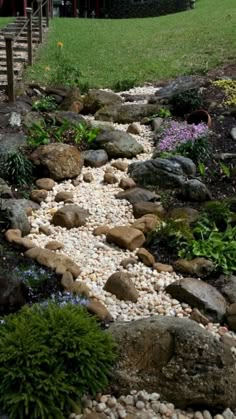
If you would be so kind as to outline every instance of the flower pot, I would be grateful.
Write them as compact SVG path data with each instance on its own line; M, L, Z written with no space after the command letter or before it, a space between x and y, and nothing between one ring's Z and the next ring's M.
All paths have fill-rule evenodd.
M207 111L205 110L200 110L202 109L192 112L187 118L187 123L189 124L193 124L197 125L201 123L206 123L209 128L211 127L212 122L211 117Z

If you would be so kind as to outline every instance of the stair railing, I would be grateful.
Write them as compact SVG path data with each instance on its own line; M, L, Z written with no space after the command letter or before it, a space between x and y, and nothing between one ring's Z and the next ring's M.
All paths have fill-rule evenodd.
M33 34L32 29L33 17L38 17L39 40L38 41L40 45L43 41L43 9L46 5L46 23L49 27L49 17L53 18L53 0L37 0L38 6L37 10L33 13L32 8L26 8L27 16L25 23L19 32L14 36L10 34L5 34L6 53L7 71L7 88L8 98L10 102L15 102L16 97L15 92L15 86L14 63L14 54L13 49L15 44L22 34L27 28L27 35L28 57L27 62L30 67L33 63Z

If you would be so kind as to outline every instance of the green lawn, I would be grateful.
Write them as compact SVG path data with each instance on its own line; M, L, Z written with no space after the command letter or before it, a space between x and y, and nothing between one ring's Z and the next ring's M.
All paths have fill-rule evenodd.
M74 19L56 19L52 22L48 41L39 54L38 61L28 73L28 79L42 82L49 78L51 70L55 64L55 55L56 45L59 40L64 43L64 51L70 58L71 62L79 66L84 80L88 81L91 86L110 87L118 80L136 78L138 84L179 75L206 71L236 57L236 9L235 0L197 0L195 10L154 18L118 20Z
M13 18L11 17L0 17L0 29L4 27L9 23L13 21Z

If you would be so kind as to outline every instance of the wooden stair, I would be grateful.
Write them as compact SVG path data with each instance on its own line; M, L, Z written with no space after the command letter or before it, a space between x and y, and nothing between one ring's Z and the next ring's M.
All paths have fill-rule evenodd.
M22 29L26 22L26 17L17 17L13 23L9 23L6 27L0 30L0 89L5 89L7 86L7 76L6 53L6 48L4 36L9 34L15 37ZM27 33L27 28L25 28L19 37L14 44L13 50L14 64L14 70L15 78L16 82L20 82L22 78L22 74L27 64L28 58ZM32 31L33 51L34 55L39 45L39 37L38 18L33 18L32 23ZM46 18L43 18L43 28L44 32L47 31Z

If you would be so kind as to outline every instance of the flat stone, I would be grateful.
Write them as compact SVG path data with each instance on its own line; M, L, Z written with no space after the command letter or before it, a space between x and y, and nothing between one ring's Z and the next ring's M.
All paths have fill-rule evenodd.
M170 265L156 262L156 263L153 264L153 269L154 269L158 272L166 272L170 273L173 272L173 267Z
M51 191L55 185L55 181L53 179L47 178L40 178L42 179L37 179L36 181L36 185L39 189L43 189L47 191Z
M97 111L95 115L95 119L100 120L113 122L123 124L135 122L139 121L141 122L147 117L149 117L157 113L160 109L160 105L144 104L117 104L119 105L106 106Z
M155 263L155 259L153 255L144 248L140 248L136 254L138 257L145 265L150 267L154 265Z
M128 200L131 204L135 204L139 202L154 202L159 200L160 196L155 193L143 188L135 187L119 193L115 196L117 200L118 199L124 199Z
M110 229L110 227L106 225L102 225L97 227L93 230L93 235L95 236L106 235Z
M104 290L114 295L120 300L128 301L137 302L139 295L132 281L130 274L123 272L116 272L109 277L104 287Z
M226 302L224 298L217 289L203 281L197 279L189 278L183 278L183 279L176 281L168 286L165 290L168 293L174 298L181 302L184 302L188 304L193 308L197 308L211 320L217 322L221 322L226 312Z
M175 220L183 220L188 223L191 223L197 220L199 216L199 211L195 209L188 207L182 207L178 208L173 208L168 214L168 218L171 218Z
M140 201L141 202L134 203L133 206L133 210L134 216L135 218L139 218L147 214L153 214L161 218L162 218L165 216L166 212L161 203L156 202L152 202Z
M54 225L64 227L68 229L84 226L89 215L89 212L80 207L76 205L67 205L56 211L57 212L53 215L52 222Z
M107 239L108 243L113 243L122 248L128 249L128 250L132 251L142 246L145 241L145 237L141 231L130 227L122 226L118 226L109 230L107 234Z
M53 250L53 251L58 250L64 248L64 244L63 243L56 240L54 240L49 242L45 245L45 247L46 249Z
M125 172L127 169L129 164L123 161L119 160L115 161L110 165L116 168L118 170Z

